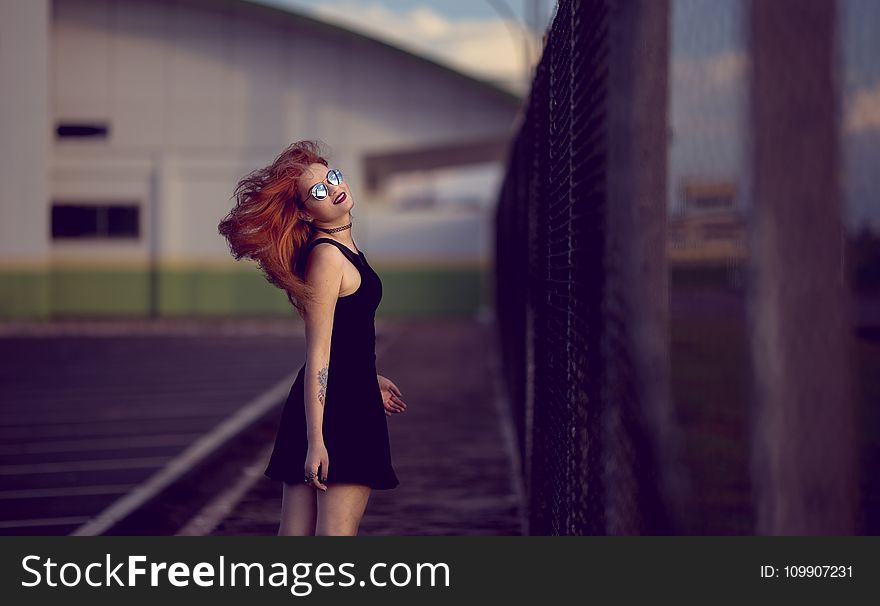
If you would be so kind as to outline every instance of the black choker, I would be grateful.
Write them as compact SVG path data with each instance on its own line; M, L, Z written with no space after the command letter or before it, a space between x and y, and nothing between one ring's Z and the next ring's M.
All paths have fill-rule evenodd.
M326 233L333 233L341 231L347 229L351 228L352 224L351 221L348 225L327 229L316 226L312 224L314 228Z

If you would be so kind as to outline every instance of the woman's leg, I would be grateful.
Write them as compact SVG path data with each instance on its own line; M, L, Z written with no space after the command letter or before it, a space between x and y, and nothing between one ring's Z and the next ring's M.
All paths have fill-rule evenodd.
M314 535L317 513L316 489L304 483L294 484L283 483L282 507L281 520L279 527L278 536L299 536Z
M369 486L351 483L328 483L326 492L316 490L318 501L318 512L316 530L316 535L343 535L352 536L357 535L360 522L366 507L371 490Z

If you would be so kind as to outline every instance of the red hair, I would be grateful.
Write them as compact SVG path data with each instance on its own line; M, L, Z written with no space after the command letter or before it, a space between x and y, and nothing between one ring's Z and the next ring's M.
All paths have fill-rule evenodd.
M302 174L311 164L318 163L330 166L320 151L319 143L314 141L299 141L286 148L270 165L252 172L238 182L233 195L237 203L218 226L218 232L226 238L232 255L238 260L244 257L255 260L269 282L286 292L288 299L302 317L305 313L305 303L313 299L313 291L306 283L300 257L310 238L310 225L300 219L305 209L297 185Z

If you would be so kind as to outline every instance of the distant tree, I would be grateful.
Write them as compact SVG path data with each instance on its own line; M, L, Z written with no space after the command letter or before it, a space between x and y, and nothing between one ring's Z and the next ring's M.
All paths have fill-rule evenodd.
M850 240L848 244L848 251L850 274L854 289L861 292L875 292L880 290L880 236L875 232L873 227L867 220L863 220L856 233Z

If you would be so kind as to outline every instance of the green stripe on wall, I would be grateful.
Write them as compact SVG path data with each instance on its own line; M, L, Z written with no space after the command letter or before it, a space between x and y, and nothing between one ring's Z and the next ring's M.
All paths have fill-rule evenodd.
M50 278L48 273L44 271L28 271L6 270L0 272L0 317L7 318L46 318L50 313L49 299L50 287Z
M0 272L0 316L8 318L93 317L149 317L155 305L159 317L233 316L284 316L296 313L283 292L267 282L259 270L161 270L153 280L147 271L84 269L70 268L39 272ZM483 269L439 268L414 269L376 266L383 282L383 298L376 315L394 316L473 315L490 301L490 284Z

